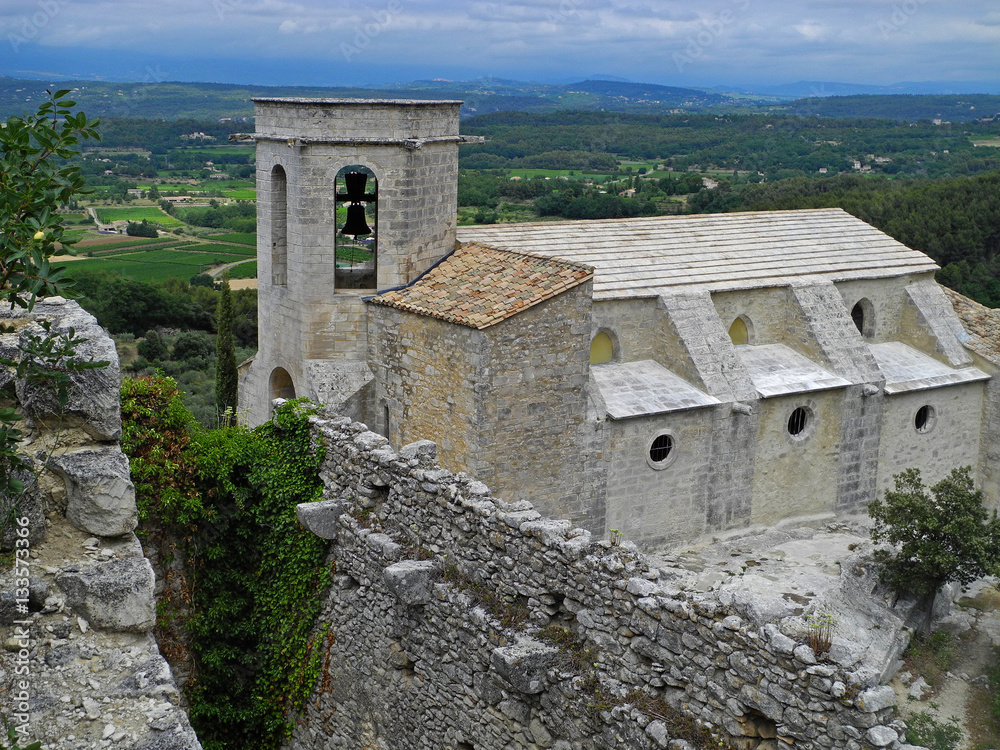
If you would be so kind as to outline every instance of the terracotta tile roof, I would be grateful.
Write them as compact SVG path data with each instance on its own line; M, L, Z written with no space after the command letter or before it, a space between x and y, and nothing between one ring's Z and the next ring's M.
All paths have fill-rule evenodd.
M593 268L579 263L522 252L501 249L477 243L458 243L455 251L406 287L384 292L370 299L372 303L391 307L478 329L484 329L593 278Z
M957 314L970 337L964 344L973 351L1000 367L1000 309L990 309L946 287L942 287L949 298Z

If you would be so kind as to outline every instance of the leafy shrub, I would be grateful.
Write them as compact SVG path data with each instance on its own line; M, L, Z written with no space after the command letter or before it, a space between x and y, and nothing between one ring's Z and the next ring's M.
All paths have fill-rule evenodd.
M930 488L930 495L922 482L919 470L909 469L895 476L895 489L869 505L869 515L873 518L872 538L876 543L884 542L894 546L897 550L879 549L875 558L881 562L883 579L897 590L917 594L933 595L945 583L953 581L964 585L998 571L998 551L1000 543L1000 523L995 512L990 518L983 504L982 492L974 488L970 466L951 470L950 475Z
M926 712L920 712L907 719L907 739L910 744L926 747L930 750L958 750L962 742L963 734L957 719L953 717L947 722L940 722Z
M278 747L290 731L286 716L300 710L320 674L323 631L312 631L330 575L325 563L326 542L298 527L295 504L320 498L322 487L317 473L323 451L313 449L307 421L311 410L298 401L290 401L277 411L273 421L253 430L236 427L211 431L202 429L182 405L175 382L164 378L145 378L123 384L123 447L130 460L144 532L176 546L188 564L187 575L197 580L189 606L178 619L186 630L197 669L185 688L192 722L206 750L267 750Z

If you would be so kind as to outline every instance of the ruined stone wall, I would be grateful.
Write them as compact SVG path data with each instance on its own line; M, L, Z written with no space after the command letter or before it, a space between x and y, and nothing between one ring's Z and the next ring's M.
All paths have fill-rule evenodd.
M323 674L286 747L307 750L338 748L497 750L509 748L686 748L667 727L668 705L756 748L866 748L887 746L899 738L889 726L894 694L845 648L818 658L809 646L735 602L679 589L668 570L654 570L632 544L598 539L564 521L544 519L526 503L507 504L482 483L438 468L433 442L420 441L393 452L382 437L345 418L313 420L314 436L325 447L325 501L298 506L304 526L328 540L336 578L316 627L326 629ZM519 606L527 617L519 624L501 622ZM494 596L505 598L505 606L490 603Z
M68 401L63 409L48 386L17 375L15 368L0 367L0 402L24 415L18 427L26 433L20 445L33 463L33 471L24 474L25 490L15 496L0 496L3 550L16 550L16 567L0 571L0 696L0 713L21 730L20 746L39 739L45 748L112 747L130 750L201 750L180 704L179 692L151 633L155 624L154 573L134 533L137 513L128 460L121 450L120 371L114 342L77 303L55 298L38 302L32 313L21 309L0 311L0 323L15 330L0 335L0 353L17 361L30 335L44 335L39 320L50 321L54 333L65 334L72 328L83 341L75 353L81 361L107 361L108 367L71 372Z

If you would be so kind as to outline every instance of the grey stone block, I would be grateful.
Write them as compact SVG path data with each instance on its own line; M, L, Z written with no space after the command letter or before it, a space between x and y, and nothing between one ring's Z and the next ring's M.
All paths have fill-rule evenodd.
M66 595L67 604L79 615L83 617L95 628L116 631L144 633L151 631L155 624L154 575L151 565L145 557L114 560L84 569L68 569L57 576L56 583Z
M75 527L102 537L119 536L133 531L137 525L137 515L134 486L131 481L128 460L117 447L88 449L52 457L50 462L53 469L64 478L67 490L67 518Z
M529 638L521 638L514 645L495 648L491 654L491 664L498 674L517 691L526 694L536 694L544 691L546 682L545 675L548 668L558 656L558 652L555 648Z
M422 462L432 462L436 460L437 456L437 444L429 440L418 440L402 447L399 452L400 458L407 460L416 459Z
M296 506L296 513L299 523L309 531L323 539L336 540L339 529L339 517L344 513L343 506L340 502L332 500L326 500L312 503L301 503Z
M408 606L420 606L431 599L431 587L437 575L438 569L437 563L433 561L422 561L406 560L384 568L383 577L389 591L402 603Z
M864 711L873 713L896 704L895 694L892 688L886 685L880 685L868 689L861 693L857 700L858 706Z
M898 735L894 730L886 726L875 726L868 729L866 733L866 739L877 747L886 747L898 741Z
M37 419L65 419L82 427L89 435L98 440L118 440L121 435L121 419L119 397L121 378L119 361L114 342L97 323L95 318L75 304L61 299L44 300L35 306L35 315L53 320L53 331L66 332L72 327L78 337L85 340L76 350L76 358L85 361L105 361L109 364L105 368L84 370L70 373L70 384L67 403L63 408L59 405L56 393L48 384L20 379L16 381L17 398L27 414ZM29 334L39 335L43 333L41 326L33 325L21 332L22 341Z

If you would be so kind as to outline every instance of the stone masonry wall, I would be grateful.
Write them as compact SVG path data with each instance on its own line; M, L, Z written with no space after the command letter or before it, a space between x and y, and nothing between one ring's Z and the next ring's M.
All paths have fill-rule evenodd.
M73 330L84 341L76 351L81 360L109 362L105 368L72 372L67 406L61 410L51 390L16 374L15 368L0 366L0 405L16 408L24 417L17 426L25 432L20 446L39 474L25 473L26 489L16 496L0 496L1 550L15 552L16 565L0 571L0 716L20 730L20 747L39 739L45 748L113 748L124 750L201 750L182 708L177 687L151 633L156 622L153 570L136 537L137 513L128 460L121 450L120 371L114 342L77 303L54 298L38 302L31 313L21 309L0 311L0 323L15 330L0 335L0 353L17 361L28 336L44 334L39 321L48 320L57 334Z
M544 519L526 503L507 504L480 482L438 468L435 444L423 440L393 451L382 437L345 418L313 420L314 437L326 450L323 472L326 500L298 506L300 522L331 542L329 559L336 577L316 627L327 629L323 674L287 746L299 750L340 748L494 750L510 748L687 748L666 727L667 703L751 748L872 748L897 744L898 733L889 726L894 700L891 688L875 684L874 672L852 656L817 657L811 648L731 600L725 606L713 595L680 590L668 570L654 570L631 543L597 539L566 521ZM501 596L527 613L523 623L506 627L499 621L512 608L488 604L491 596ZM586 650L574 665L568 644L576 640ZM539 632L569 633L558 646Z

